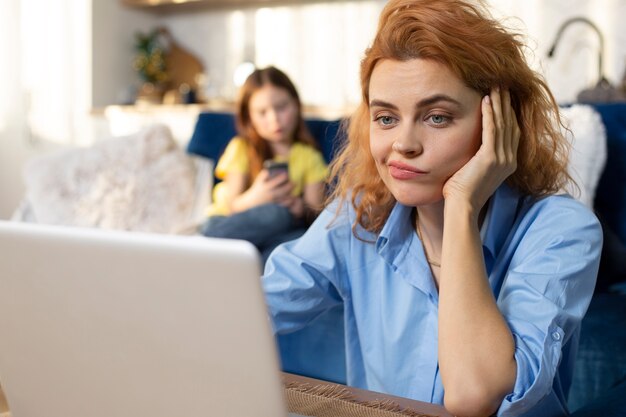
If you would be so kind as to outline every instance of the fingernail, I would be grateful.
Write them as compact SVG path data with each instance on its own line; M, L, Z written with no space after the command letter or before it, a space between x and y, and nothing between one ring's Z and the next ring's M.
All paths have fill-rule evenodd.
M490 95L486 95L485 97L484 95L484 100L486 104L491 104L491 100L489 96Z

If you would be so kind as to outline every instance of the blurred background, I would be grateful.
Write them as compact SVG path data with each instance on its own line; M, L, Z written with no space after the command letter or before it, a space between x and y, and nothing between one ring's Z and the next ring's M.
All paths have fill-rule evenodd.
M179 141L188 141L199 111L231 109L239 85L254 66L274 65L284 70L296 83L308 112L321 117L344 117L359 102L358 68L362 53L371 41L384 0L321 1L221 0L0 0L0 219L9 218L23 196L22 169L24 162L36 154L66 146L87 146L112 135L123 135L153 121L167 121ZM566 104L582 100L621 100L626 64L626 0L492 0L488 2L493 15L525 35L529 47L526 55L534 68L544 74L559 103Z

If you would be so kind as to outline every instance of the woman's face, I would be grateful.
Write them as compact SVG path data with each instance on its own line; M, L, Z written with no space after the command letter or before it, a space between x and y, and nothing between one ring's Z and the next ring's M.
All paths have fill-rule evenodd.
M482 119L480 106L482 97L478 92L468 87L445 66L435 61L423 59L413 59L407 61L385 60L379 62L372 73L369 90L370 104L370 149L380 176L398 202L406 205L415 206L440 202L442 198L442 189L446 181L476 153L481 143Z
M249 111L252 125L256 131L261 137L270 142L291 142L297 124L298 112L298 106L296 100L291 96L287 90L270 84L266 84L251 95L249 102Z

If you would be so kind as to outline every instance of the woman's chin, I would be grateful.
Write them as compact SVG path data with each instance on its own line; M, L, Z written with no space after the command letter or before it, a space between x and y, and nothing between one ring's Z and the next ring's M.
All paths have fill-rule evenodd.
M385 172L380 173L384 183L397 201L404 205L414 207L438 203L443 200L442 190L443 184L433 181L403 181L393 178Z
M437 192L413 192L391 191L396 201L406 206L414 207L433 204L441 202L444 199L440 190Z

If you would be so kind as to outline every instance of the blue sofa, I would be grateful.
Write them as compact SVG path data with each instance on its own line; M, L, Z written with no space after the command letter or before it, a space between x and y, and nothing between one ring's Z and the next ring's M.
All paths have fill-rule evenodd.
M580 343L569 400L570 409L574 411L573 416L579 417L606 416L626 416L626 103L597 104L593 107L599 113L606 128L607 140L607 163L599 182L594 203L594 209L602 224L604 233L604 244L596 289L588 311L582 323Z
M595 105L607 130L608 161L598 186L595 204L596 213L602 222L605 235L605 241L597 287L587 315L583 320L578 358L575 365L574 378L570 392L570 407L576 417L605 416L626 416L626 103ZM292 334L279 336L278 341L284 371L345 384L344 342L342 310L338 308L327 312L306 328ZM234 116L230 113L201 113L198 119L196 128L188 146L188 152L217 160L228 142L235 135ZM312 133L318 140L323 154L327 161L331 161L340 131L340 120L307 119L307 123Z

